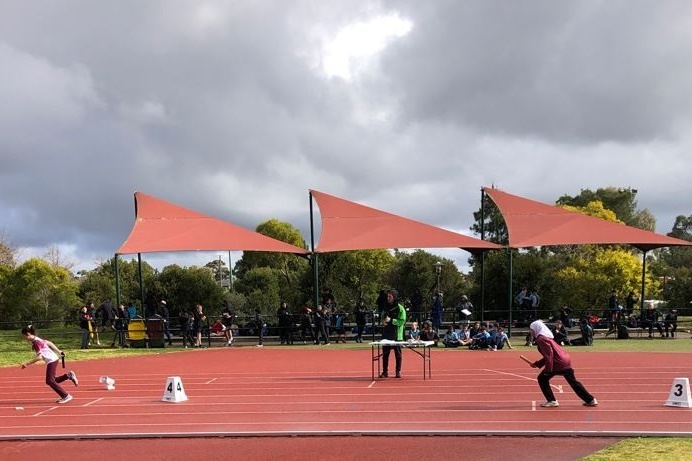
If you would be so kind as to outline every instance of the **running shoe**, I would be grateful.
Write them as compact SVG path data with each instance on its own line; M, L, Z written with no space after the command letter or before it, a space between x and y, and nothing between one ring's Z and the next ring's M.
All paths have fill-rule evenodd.
M74 371L69 371L67 374L68 379L73 382L74 386L78 386L78 379Z
M540 404L541 407L550 408L555 407L559 407L559 405L558 401L548 401Z
M594 407L598 406L598 402L595 398L589 402L586 402L582 404L585 406L590 407Z
M73 398L69 393L67 396L56 401L57 404L64 404L70 402Z

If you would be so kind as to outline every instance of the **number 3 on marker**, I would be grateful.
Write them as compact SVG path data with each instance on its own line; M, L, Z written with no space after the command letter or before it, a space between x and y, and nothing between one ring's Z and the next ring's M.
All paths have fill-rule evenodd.
M680 384L676 384L675 386L676 390L674 393L674 394L676 397L680 397L682 394L682 390L683 386Z

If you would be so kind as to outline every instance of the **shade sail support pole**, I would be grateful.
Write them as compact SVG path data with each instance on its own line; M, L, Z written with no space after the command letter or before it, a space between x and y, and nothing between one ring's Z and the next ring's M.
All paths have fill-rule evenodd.
M642 263L643 261L642 268L641 286L640 301L640 316L644 311L645 288L646 262L646 258L647 250L643 250Z
M313 300L313 309L317 308L319 302L318 297L319 282L318 277L318 257L315 248L314 230L313 201L312 192L309 192L310 227L311 251L310 259L312 267L313 283L312 302Z
M485 284L485 273L484 269L485 257L485 251L481 251L480 256L480 320L484 322L485 298L484 294ZM485 208L484 204L485 200L485 193L482 187L481 189L481 210L480 229L481 233L480 236L481 240L485 240L484 222L485 220Z

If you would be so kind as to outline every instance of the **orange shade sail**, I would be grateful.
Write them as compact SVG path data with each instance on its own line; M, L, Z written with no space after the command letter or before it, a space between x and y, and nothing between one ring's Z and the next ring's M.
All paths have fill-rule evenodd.
M129 236L117 251L118 255L140 253L190 251L217 251L221 250L244 251L260 251L307 254L307 250L235 225L136 191L134 197L135 201L136 217L134 225Z
M514 195L492 188L485 187L484 191L497 206L505 221L509 237L509 246L513 248L523 248L539 246L575 245L588 244L629 244L643 251L668 246L690 246L692 242L674 238L565 209L561 207L546 204Z
M355 250L403 248L461 248L472 253L487 250L494 250L504 248L494 243L470 237L362 205L318 191L310 191L320 210L322 229L319 241L315 252L320 253Z

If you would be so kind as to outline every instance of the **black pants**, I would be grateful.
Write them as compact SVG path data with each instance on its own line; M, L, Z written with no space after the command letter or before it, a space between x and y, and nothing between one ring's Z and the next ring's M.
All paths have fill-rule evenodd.
M386 346L382 346L383 354L383 373L388 374L389 357L392 350L394 351L395 359L395 370L396 374L400 374L401 370L402 360L402 350L401 346L388 346L384 345Z
M567 382L576 394L578 396L586 403L591 402L594 398L576 378L573 369L567 369L565 370L548 372L542 371L538 376L538 382L541 390L547 401L555 401L555 397L550 384L550 380L556 375L560 375L564 377Z
M324 344L328 344L330 342L329 339L329 335L326 330L325 323L323 322L316 322L315 343L319 343L319 339L320 335L324 340Z
M363 333L365 329L365 325L364 324L362 325L357 325L357 334L356 338L357 342L362 342L362 339Z
M52 388L61 398L65 398L68 394L59 384L60 383L68 379L69 379L66 373L56 378L56 371L58 367L59 360L55 361L47 364L46 369L46 384Z
M304 320L301 325L301 339L302 341L306 341L307 335L309 334L311 341L316 342L317 340L311 324L309 320Z

